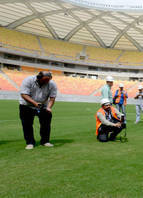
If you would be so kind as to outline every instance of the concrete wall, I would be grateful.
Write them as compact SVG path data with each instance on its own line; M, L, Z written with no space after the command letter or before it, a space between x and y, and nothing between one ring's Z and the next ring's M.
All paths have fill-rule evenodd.
M86 96L70 95L62 94L58 93L56 100L56 101L60 101L75 102L83 102L96 103L100 103L100 99L101 99L100 97L92 96ZM0 91L0 99L3 100L1 99L6 100L18 100L19 98L19 93L14 91ZM134 104L137 102L134 99L130 98L128 100L128 104Z

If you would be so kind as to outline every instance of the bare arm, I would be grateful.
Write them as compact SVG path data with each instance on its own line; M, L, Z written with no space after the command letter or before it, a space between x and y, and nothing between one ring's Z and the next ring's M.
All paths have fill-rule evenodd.
M100 120L102 124L104 124L108 126L110 126L119 127L117 128L121 127L121 125L120 121L116 123L111 122L106 119L105 116L102 115L102 113L98 112L97 115Z
M32 99L29 95L25 94L21 94L22 98L28 102L32 104L36 107L38 107L38 104L40 103L38 103Z
M115 124L109 121L105 118L106 117L101 114L103 113L98 112L97 115L102 124L109 126L115 126Z
M52 112L52 106L53 106L55 102L55 98L54 97L50 97L50 99L48 103L47 108L46 110L50 112Z

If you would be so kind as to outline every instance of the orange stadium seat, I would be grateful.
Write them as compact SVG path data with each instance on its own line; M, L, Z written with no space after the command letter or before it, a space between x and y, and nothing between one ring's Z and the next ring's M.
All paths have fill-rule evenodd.
M62 94L78 95L82 95L89 96L93 94L95 96L101 96L101 87L106 83L105 80L96 79L88 79L82 78L76 77L78 78L72 77L67 77L60 74L62 73L56 72L58 73L53 73L53 79L56 83L58 87L59 92ZM27 71L21 71L4 69L2 71L13 81L20 87L22 82L26 77L37 74L37 72ZM127 92L129 97L132 98L133 98L138 90L138 86L139 82L127 81L114 81L114 86L113 84L112 91L114 97L115 92L119 87L119 83L123 83L124 84L124 88ZM0 77L0 86L2 90L13 90L17 91L18 90L5 79L1 76Z
M18 91L11 83L0 74L0 90L14 91Z
M7 70L3 69L4 73L12 80L20 87L23 80L27 77L31 75L34 75L34 73L28 72L21 72L14 70Z
M96 80L90 79L86 79L70 77L62 77L62 78L58 76L55 76L54 79L58 86L59 92L64 94L79 95L91 95L100 85L100 83L99 82L99 86Z

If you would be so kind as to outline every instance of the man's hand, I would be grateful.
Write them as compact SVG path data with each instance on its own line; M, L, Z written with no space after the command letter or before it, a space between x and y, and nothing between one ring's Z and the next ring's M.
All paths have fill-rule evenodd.
M21 97L28 102L34 105L34 106L38 108L40 103L37 102L31 98L32 97L26 94L21 94Z
M35 107L39 108L41 104L42 103L39 103L35 102Z
M54 105L55 99L54 97L50 97L50 99L48 105L46 109L46 111L52 113L52 106Z
M46 111L52 113L52 109L48 107L47 106Z
M114 126L120 128L121 127L121 123L119 122L115 124L114 125Z

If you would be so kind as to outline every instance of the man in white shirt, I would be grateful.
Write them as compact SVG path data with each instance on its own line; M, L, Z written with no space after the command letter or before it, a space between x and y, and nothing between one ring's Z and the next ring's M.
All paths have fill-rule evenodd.
M49 146L54 146L49 142L50 138L51 125L52 113L52 107L54 104L57 93L57 87L54 81L50 80L52 79L52 74L49 72L38 72L40 73L36 76L30 76L24 79L21 86L20 93L20 101L19 99L20 104L19 109L20 107L20 117L22 124L24 136L27 145L24 149L33 149L35 145L33 126L34 117L37 115L39 119L40 125L40 130L41 142L40 140L41 145L51 147Z
M113 85L114 80L112 76L107 76L106 79L106 85L103 86L101 90L101 99L108 98L111 104L113 103L113 99L112 95L111 88Z
M142 92L143 88L142 85L139 85L138 88L138 92L134 98L136 101L136 119L135 124L137 124L140 120L140 116L141 110L143 113L143 90Z

